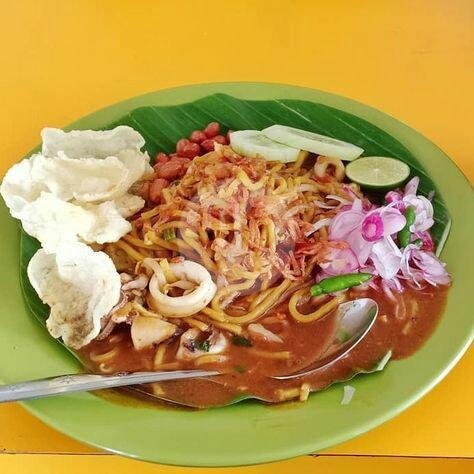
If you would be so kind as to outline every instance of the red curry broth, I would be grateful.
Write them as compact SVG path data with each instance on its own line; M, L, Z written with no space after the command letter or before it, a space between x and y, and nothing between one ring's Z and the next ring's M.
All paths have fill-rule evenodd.
M393 360L407 357L419 349L432 333L444 309L448 287L428 288L417 290L409 288L403 293L396 295L396 303L383 293L370 289L363 292L350 289L349 298L370 297L379 303L379 315L372 329L360 344L342 359L308 376L286 381L270 379L268 375L289 374L306 366L322 353L332 335L334 321L331 315L310 323L298 323L284 309L288 307L286 302L263 318L272 318L265 325L283 339L283 343L267 342L252 338L252 347L230 344L226 352L227 362L207 364L199 367L227 373L210 380L188 380L168 382L145 387L143 389L177 402L194 406L205 407L225 404L241 394L249 394L273 402L281 401L281 389L300 387L303 382L309 383L313 391L323 389L335 381L348 379L356 370L370 370L391 349ZM152 347L138 351L133 348L128 325L121 325L110 335L102 341L94 341L79 352L86 365L92 372L125 372L152 370L156 348ZM179 337L167 347L165 362L174 364L176 369L195 368L193 361L181 361L177 363L175 358ZM287 360L268 359L260 355L259 351L289 351L291 355Z

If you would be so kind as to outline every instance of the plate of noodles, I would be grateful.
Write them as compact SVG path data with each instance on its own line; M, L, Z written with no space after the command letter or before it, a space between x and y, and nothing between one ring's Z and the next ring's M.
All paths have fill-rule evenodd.
M103 374L191 369L217 370L220 376L149 384L117 391L83 393L26 402L24 406L48 424L86 443L139 459L179 465L226 466L266 462L314 452L354 437L388 420L419 399L446 375L470 344L473 336L472 318L466 301L473 255L463 252L473 231L471 187L456 166L432 143L395 119L354 101L315 90L272 84L237 83L190 86L151 93L105 108L62 129L44 128L40 146L7 171L1 185L2 211L3 304L0 355L11 363L1 366L0 379L5 383L84 371ZM327 352L335 330L333 315L342 303L368 297L376 301L380 312L366 337L344 357L310 374L293 379L276 378L300 371Z

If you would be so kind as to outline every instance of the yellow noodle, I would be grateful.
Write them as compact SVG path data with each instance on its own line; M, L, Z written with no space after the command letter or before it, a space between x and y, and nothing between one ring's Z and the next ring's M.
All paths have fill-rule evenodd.
M165 279L168 284L177 283L178 279L173 272L171 268L167 259L160 259L158 263L163 272Z
M162 191L162 195L166 203L169 203L173 201L173 197L172 196L169 188L163 188Z
M204 322L194 318L190 317L185 317L184 320L189 326L194 327L198 329L203 332L205 332L209 330L209 325Z
M269 189L273 191L275 187L275 176L271 175L273 176L270 176L267 182L267 186Z
M150 384L152 388L152 391L155 396L161 396L165 395L165 391L164 390L161 386L160 384L155 382L155 383Z
M137 247L144 248L148 250L161 250L161 247L156 245L146 243L142 240L140 238L129 235L126 235L122 238L128 243Z
M273 292L273 288L269 288L267 289L259 292L254 298L250 304L249 308L252 310L253 309L265 299L272 290Z
M142 225L143 230L150 230L151 228L151 223L149 219L142 219L143 225L143 227Z
M259 190L260 189L264 186L267 180L267 176L262 176L259 181L254 182L253 183L243 169L237 169L236 174L237 178L241 181L244 186L251 191Z
M122 316L126 316L133 308L132 304L131 302L127 302L123 307L117 310L114 314L114 316L118 316L118 317Z
M266 247L267 242L268 238L267 226L265 225L263 225L260 230L260 243L261 247Z
M183 239L186 244L197 252L202 259L205 266L212 271L216 271L216 265L209 255L200 243L192 237L192 233L188 230L184 230L183 235Z
M268 351L252 348L251 352L257 356L269 359L281 360L285 360L289 359L291 355L290 351L278 351L274 352Z
M149 317L157 318L161 319L163 317L157 313L150 311L142 306L142 305L135 301L134 300L131 304L132 308L137 310L138 312L144 316Z
M270 283L270 279L268 275L266 275L262 277L261 284L261 291L265 291L268 289L273 289L268 287Z
M145 234L144 242L150 242L155 243L164 249L174 251L180 249L187 250L191 250L191 247L185 243L182 239L176 238L169 241L166 241L158 236L154 231L150 231Z
M234 334L238 335L242 334L243 330L243 329L240 325L229 323L213 321L212 324L216 327L226 330Z
M275 392L277 396L280 401L286 401L297 398L300 396L300 388L289 388L287 389L277 389Z
M240 279L244 278L248 280L252 280L254 281L260 276L260 272L258 271L250 271L243 269L239 267L232 267L230 271L230 272L236 279Z
M184 221L169 221L167 222L154 227L156 234L161 235L164 230L167 229L178 229L176 228L184 229L188 229L190 224Z
M201 311L212 319L217 321L224 322L225 320L225 316L223 312L219 310L215 310L211 308L207 307L201 310Z
M308 401L307 400L309 396L311 387L309 383L303 383L300 389L299 400L302 402Z
M291 171L294 172L298 171L301 167L308 156L310 154L306 151L303 151L303 150L299 152L297 159L294 163L290 168Z
M209 228L215 231L219 231L226 232L236 230L238 230L238 225L237 227L235 223L224 223L215 218L211 216L207 216L206 219L205 224L206 228Z
M228 198L232 196L237 190L239 185L240 185L240 181L238 179L234 179L227 187L228 188L221 188L217 194L218 197L222 199Z
M324 226L319 229L319 236L320 240L327 240L328 238L328 232L326 226Z
M207 244L209 241L209 237L205 229L201 227L200 227L198 231L200 240L203 244Z
M220 302L226 295L244 290L251 288L254 284L256 280L246 280L246 281L239 283L226 286L218 290L211 303L212 308L216 311L220 311Z
M291 297L288 304L289 311L292 317L299 322L305 323L312 322L324 316L336 308L341 303L344 301L344 296L333 297L330 301L324 304L315 311L309 314L303 314L298 311L297 305L301 297L308 292L308 288L304 288L300 290L295 292Z
M273 289L264 300L251 311L247 314L243 316L238 316L236 317L225 314L226 322L229 322L239 324L245 324L253 321L257 319L261 316L277 302L280 297L286 290L291 284L291 280L285 279L281 284Z
M167 348L167 344L163 343L158 346L158 347L155 354L153 364L155 369L156 368L157 368L163 364L165 355Z
M129 256L135 261L142 261L145 257L144 255L132 247L127 243L122 240L119 240L114 244L126 252L128 256Z
M114 371L113 367L110 366L104 362L103 362L99 364L99 372L104 373L113 373Z
M89 355L90 359L94 362L104 362L111 361L114 357L118 355L119 351L119 346L117 345L111 349L104 353L98 354L92 351L91 351Z
M275 225L274 221L270 219L266 219L266 231L268 239L268 245L272 252L276 252L276 242Z
M216 363L222 363L226 361L227 357L223 355L210 355L212 354L208 355L201 356L194 361L194 365L196 366L200 366L205 364Z
M158 206L148 211L141 213L142 220L143 219L149 219L156 216L160 213L160 209Z
M273 193L276 194L280 195L286 191L287 191L288 188L287 183L285 179L281 177L279 177L275 179L275 183L279 182L279 185L274 189Z

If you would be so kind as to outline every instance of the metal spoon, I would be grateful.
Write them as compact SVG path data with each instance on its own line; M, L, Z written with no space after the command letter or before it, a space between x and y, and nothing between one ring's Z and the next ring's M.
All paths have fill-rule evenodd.
M376 302L369 298L361 298L341 304L334 315L336 325L333 334L333 339L324 353L321 357L309 365L295 373L286 375L274 376L272 378L280 380L287 380L311 374L342 358L358 344L362 340L372 327L378 314L378 306Z
M9 385L0 386L0 402L16 401L62 394L80 391L87 391L163 381L214 376L221 374L216 371L192 370L183 370L179 371L155 372L141 372L109 375L87 374L78 374L61 376L35 380ZM378 314L378 305L373 299L365 298L341 304L333 317L337 319L333 340L321 358L297 373L272 377L276 379L282 380L295 378L312 373L334 362L344 356L359 343L371 328Z
M0 386L0 402L16 401L50 396L80 391L88 391L139 384L181 379L204 377L219 375L217 371L191 370L184 370L180 371L156 372L138 372L127 374L101 375L91 374L78 374L61 376L35 380L9 385Z

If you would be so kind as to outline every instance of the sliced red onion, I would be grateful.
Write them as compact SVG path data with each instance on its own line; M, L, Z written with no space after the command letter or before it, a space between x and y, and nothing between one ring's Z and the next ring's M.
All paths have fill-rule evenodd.
M336 195L329 194L325 196L325 199L329 200L328 199L337 201L341 203L342 204L351 204L351 201L347 200Z
M344 274L351 273L359 269L359 263L356 256L352 250L348 248L344 249L334 249L331 253L329 257L329 262L325 263L321 263L320 266L324 271L326 275L330 276L334 276Z
M332 220L332 218L325 218L318 221L313 224L311 229L305 233L306 238L307 237L311 235L317 231L321 228L330 224Z
M434 286L439 285L446 285L450 283L451 279L445 268L445 264L443 263L432 253L421 250L415 247L411 251L411 259L413 263L422 273L425 280Z
M373 245L371 255L370 253L370 258L376 270L377 274L381 276L385 281L395 277L396 274L400 271L402 260L402 254L391 237L386 237Z
M352 210L357 211L361 211L361 213L364 209L363 208L363 204L361 199L358 198L354 200L352 204Z
M253 324L249 324L248 328L250 332L256 334L266 340L271 342L275 342L282 343L283 339L277 335L265 328L262 324L256 323L251 323Z
M314 201L315 206L324 209L334 209L339 206L336 205L329 205L324 203L320 201Z
M386 237L394 234L401 230L406 225L406 220L399 210L389 205L381 208L380 213L383 221L384 231L383 235Z
M420 180L419 177L415 176L406 184L404 190L404 194L405 196L410 195L416 195Z
M415 211L415 221L410 230L412 232L419 232L427 230L433 226L434 222L434 212L432 204L428 199L423 196L408 195L404 197L404 202L406 205L410 205L414 207Z
M298 192L300 192L313 191L315 188L315 186L311 184L302 184L297 187Z
M391 203L401 201L403 198L403 194L401 191L397 190L392 190L394 191L389 191L385 196L385 200L387 203Z
M342 188L347 194L355 199L359 199L359 197L352 189L349 185L343 183Z
M361 230L362 236L366 241L371 242L375 242L381 238L384 234L384 224L380 213L375 213L375 212L366 216L362 222L361 226Z
M423 231L421 232L417 232L413 233L412 240L414 240L421 239L422 243L421 250L423 250L429 252L434 252L435 248L434 242L429 232L427 231Z
M397 209L401 212L404 213L406 208L405 204L403 200L403 195L401 191L395 190L397 191L391 191L386 194L385 199L389 206L393 207Z
M364 212L352 210L343 211L337 214L333 219L330 226L330 240L346 240L348 234L359 227L365 216Z

